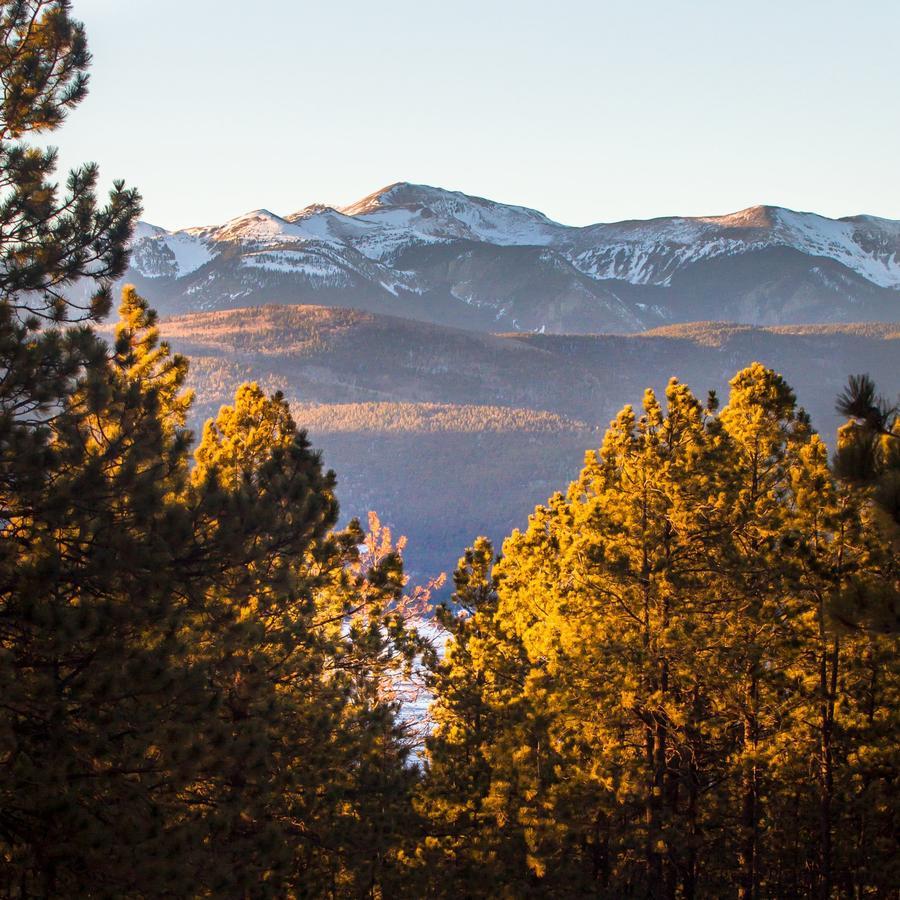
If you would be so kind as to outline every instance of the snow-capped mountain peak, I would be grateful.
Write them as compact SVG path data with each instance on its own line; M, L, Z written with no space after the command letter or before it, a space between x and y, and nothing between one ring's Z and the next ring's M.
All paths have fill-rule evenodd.
M576 265L587 274L601 278L620 278L635 284L669 285L676 272L696 262L771 248L783 247L809 255L830 258L881 287L900 288L900 222L863 217L835 220L813 213L795 211L781 207L760 205L725 215L694 217L677 217L587 226L576 240Z
M570 227L554 222L538 211L426 185L398 181L340 209L317 203L285 216L261 207L220 225L173 232L142 223L133 235L132 270L156 284L169 286L209 308L253 298L320 302L322 291L338 292L342 303L445 322L469 323L494 329L632 330L682 320L685 315L722 318L720 307L736 304L733 315L741 321L759 323L900 317L900 222L862 215L837 220L772 205L755 206L725 215L662 218ZM276 294L259 293L267 279L278 285Z
M133 244L148 238L156 238L170 233L166 229L143 221L139 221L135 225L131 240Z
M265 208L259 208L229 221L218 227L200 235L211 243L236 242L267 242L275 239L297 237L291 225L287 220Z
M713 216L698 217L698 221L722 228L757 228L764 229L773 227L777 220L777 213L780 208L768 205L757 205L729 214Z
M429 186L398 182L381 189L342 209L342 213L373 223L409 228L423 235L443 239L484 241L502 246L517 245L548 245L566 228L550 220L542 213L525 207L503 204L483 198Z

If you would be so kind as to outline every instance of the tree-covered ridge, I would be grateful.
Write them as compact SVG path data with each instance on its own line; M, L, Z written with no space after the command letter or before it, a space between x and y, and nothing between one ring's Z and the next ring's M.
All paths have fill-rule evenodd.
M550 412L510 407L424 403L359 403L318 405L300 404L295 407L298 417L310 431L319 434L338 432L469 433L496 432L500 433L549 434L564 432L584 433L586 440L593 429L588 424Z
M166 320L166 336L170 339L185 338L217 349L230 350L256 350L260 352L289 353L293 356L310 355L331 345L334 339L355 325L368 324L376 318L371 314L351 309L316 307L263 306L258 307L207 313L189 314Z
M162 334L193 361L189 380L197 395L191 422L196 431L247 380L257 381L267 392L282 391L295 410L306 404L338 407L343 421L338 426L327 409L298 419L341 476L339 495L345 514L363 516L373 508L410 539L408 558L414 574L430 576L452 568L461 547L482 533L498 544L550 491L567 480L596 437L561 431L425 431L416 416L390 414L398 429L381 431L375 421L360 419L358 432L344 412L359 404L444 404L459 407L496 407L522 410L523 426L534 410L602 428L625 402L638 403L647 385L661 393L672 375L689 384L725 393L729 376L755 358L782 374L805 401L814 425L830 445L842 420L833 407L849 372L869 372L889 396L900 390L895 326L864 325L766 328L704 323L640 335L486 335L371 314L316 307L266 307L161 320Z
M812 336L845 335L852 335L879 340L895 341L900 339L900 330L895 322L864 322L832 324L805 324L777 325L762 327L735 323L710 321L675 324L656 328L642 333L648 337L666 337L690 339L706 345L721 346L736 335L763 332L780 335L808 335Z
M868 323L833 326L788 326L767 328L710 322L679 325L635 335L599 335L483 334L358 311L317 307L270 306L170 318L161 321L162 336L193 358L203 358L205 369L195 374L195 385L202 403L207 392L215 392L235 366L245 367L257 381L277 382L293 402L340 403L377 402L421 402L508 406L549 411L592 423L607 422L624 402L637 402L647 383L661 391L673 373L684 381L726 390L728 376L754 358L783 373L807 399L815 425L829 435L839 423L832 402L850 371L869 371L889 393L900 388L896 374L897 326Z

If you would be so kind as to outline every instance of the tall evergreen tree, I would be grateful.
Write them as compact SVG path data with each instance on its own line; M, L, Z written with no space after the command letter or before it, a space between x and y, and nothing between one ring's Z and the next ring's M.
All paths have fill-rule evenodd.
M893 550L888 564L880 570L878 578L859 578L835 598L832 611L847 624L895 634L900 630L900 528L900 410L878 393L876 385L868 375L850 376L847 387L838 398L837 411L849 419L839 430L835 464L835 471L841 479L865 495L874 526L880 531L883 542Z
M324 471L280 394L269 398L254 384L249 384L208 424L196 452L188 506L202 511L204 542L222 562L210 584L205 617L194 642L222 698L219 713L226 737L216 765L194 789L209 810L209 823L216 840L219 877L209 885L216 892L279 896L290 890L307 895L359 896L386 889L396 876L394 856L408 826L413 770L405 764L408 750L394 697L382 687L421 647L398 612L405 584L400 556L375 536L367 537L356 522L340 533L333 530L337 515L333 473Z
M177 558L191 531L187 510L173 499L183 490L187 473L182 434L186 399L181 390L187 365L157 341L146 305L127 290L111 362L86 368L62 408L50 419L40 478L23 480L9 500L10 515L3 537L3 745L2 812L6 887L10 895L115 895L138 889L163 891L183 882L191 837L178 817L179 794L191 777L208 700L204 674L189 663L182 628L190 608Z
M435 680L437 729L431 746L426 796L456 798L448 808L466 809L456 769L443 760L455 748L484 747L480 779L469 801L482 813L481 839L512 854L514 834L528 846L525 862L507 883L513 896L827 896L889 891L894 884L890 791L898 772L890 732L898 680L889 641L847 630L831 615L831 600L856 581L883 569L886 550L858 494L837 484L828 468L826 451L781 376L755 363L733 378L728 405L718 414L673 380L666 391L666 410L649 391L640 417L627 407L611 425L598 454L589 453L581 477L532 516L527 531L509 537L492 582L497 596L479 627L522 649L520 692L494 701L490 720L452 714L454 697L465 710L480 708L471 697L482 671L476 658L452 644ZM452 629L465 635L466 619Z
M138 765L166 677L135 641L144 612L132 612L120 602L128 574L122 561L134 547L135 527L164 518L159 494L167 476L167 450L155 397L127 381L119 358L108 368L105 345L89 328L66 324L70 320L93 321L109 308L109 282L125 269L127 240L140 207L138 195L117 183L106 207L97 206L97 168L90 164L70 174L64 195L53 181L57 153L27 145L22 138L56 128L85 95L88 57L83 29L62 0L12 0L0 3L0 263L0 522L0 617L2 712L0 761L2 876L7 893L63 891L87 877L74 844L108 863L97 875L127 869L128 861L101 851L114 814L122 815L121 830L137 839L153 829L130 814L143 799L129 785L127 771ZM118 704L122 719L109 718L109 705L124 665L144 675ZM125 417L115 435L105 431L107 408L116 406ZM147 441L132 441L125 429L132 426L144 429ZM142 548L133 561L149 564L150 548ZM89 636L101 632L105 638L96 647Z
M66 400L85 364L97 364L105 355L105 347L89 329L61 326L68 320L94 321L110 308L109 282L125 270L129 235L140 208L138 194L117 182L105 207L98 206L96 192L98 169L91 163L69 174L66 191L62 196L54 179L57 152L28 145L21 138L53 130L86 95L88 55L83 27L70 16L70 4L64 0L3 0L0 4L0 82L4 93L0 102L0 366L5 374L0 389L0 483L5 491L14 492L25 479L41 479L41 462L48 438L47 422ZM22 464L23 459L35 462L31 468Z
M415 885L427 896L502 896L517 890L521 871L525 868L526 845L520 824L488 804L496 758L510 752L521 738L513 724L522 718L525 659L521 644L499 628L496 618L498 598L491 541L481 537L465 552L454 575L452 606L443 604L436 609L436 621L448 634L443 656L432 658L428 683L435 699L430 711L433 729L427 740L427 769L416 800L425 820L425 834L417 850L414 865L422 880Z

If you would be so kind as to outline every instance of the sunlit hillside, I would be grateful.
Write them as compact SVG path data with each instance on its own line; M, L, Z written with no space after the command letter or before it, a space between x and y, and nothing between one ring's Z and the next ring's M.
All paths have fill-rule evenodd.
M661 391L672 375L684 380L702 397L712 388L725 397L728 377L755 359L782 371L807 406L814 423L830 442L839 421L833 402L848 373L869 371L888 392L900 390L900 333L895 325L875 324L760 327L710 322L680 324L632 335L483 334L353 310L297 306L268 306L175 317L162 322L163 335L191 358L191 382L198 394L193 416L195 427L230 399L241 382L254 379L267 391L281 390L291 403L295 417L338 475L343 515L363 515L371 508L410 539L409 560L418 576L450 569L464 544L482 531L497 539L525 520L529 511L578 471L585 450L598 444L601 431L624 403L638 403L647 385Z

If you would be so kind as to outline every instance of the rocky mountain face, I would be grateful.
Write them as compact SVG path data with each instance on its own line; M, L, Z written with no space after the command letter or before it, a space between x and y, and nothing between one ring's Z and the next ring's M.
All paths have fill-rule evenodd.
M273 303L349 307L474 330L567 333L629 333L679 322L714 319L765 325L861 321L895 321L900 313L900 222L863 215L839 220L762 205L726 216L659 219L573 227L558 224L537 211L426 186L398 182L342 209L316 205L282 217L262 208L221 225L172 232L142 223L134 238L131 269L127 275L164 314L215 310Z

